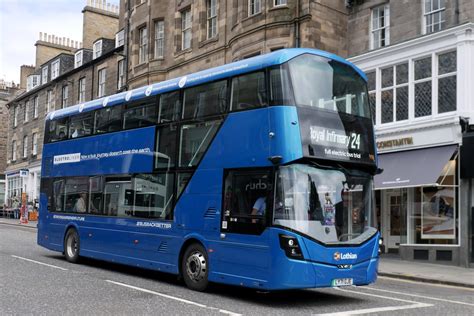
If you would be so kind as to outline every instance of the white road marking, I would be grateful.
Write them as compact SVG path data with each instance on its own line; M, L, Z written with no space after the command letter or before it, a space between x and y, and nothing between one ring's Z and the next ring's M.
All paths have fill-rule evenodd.
M362 309L346 311L334 313L335 312L323 314L315 314L319 316L324 315L356 315L372 313L400 310L419 308L423 308L433 306L433 304L421 303L414 301L390 297L379 295L361 292L355 291L339 288L333 288L343 292L347 292L356 294L380 298L397 301L404 302L413 303L409 305L395 306L380 307L367 309Z
M421 303L417 303L417 304L398 306L381 307L377 308L363 309L348 311L334 313L320 314L315 314L319 316L326 315L338 315L342 316L349 315L356 315L374 313L401 310L419 308L427 307L433 305Z
M370 287L363 287L363 289L376 291L389 293L403 295L414 297L417 297L432 300L446 302L457 304L472 306L474 306L474 304L458 301L450 300L439 298L432 297L414 294L411 294L399 292L388 290L381 289Z
M24 258L25 257L20 257L15 255L11 255L12 257L23 260L31 262L42 265L58 269L65 271L69 270L68 269L53 265L48 264L41 262L30 259Z
M395 281L406 283L417 284L427 285L431 286L449 288L460 289L468 291L474 291L474 288L470 288L459 286L449 285L434 283L424 282L411 280L407 280L398 278L382 276L378 276L377 278L379 279Z
M188 300L173 296L153 291L138 287L110 280L104 280L107 282L117 285L129 288L151 294L178 301L184 303L207 309L216 310L220 312L221 313L234 316L241 316L241 314L221 309L213 307L210 307L206 305Z

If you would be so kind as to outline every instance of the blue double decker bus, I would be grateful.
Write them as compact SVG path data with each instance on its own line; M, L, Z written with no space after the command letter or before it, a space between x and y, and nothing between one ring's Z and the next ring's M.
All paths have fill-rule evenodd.
M364 285L376 281L379 234L375 226L372 179L377 169L373 124L369 107L365 75L357 67L335 55L313 49L285 49L136 89L52 112L46 117L38 230L38 245L63 253L68 261L75 262L82 256L181 275L188 287L203 291L210 281L267 290L355 285Z

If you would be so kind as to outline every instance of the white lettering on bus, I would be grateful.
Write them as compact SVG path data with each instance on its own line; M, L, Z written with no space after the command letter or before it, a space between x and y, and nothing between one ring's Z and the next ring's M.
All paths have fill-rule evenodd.
M171 229L172 227L173 226L169 223L150 222L148 222L138 221L136 225L140 227L150 227L164 229Z

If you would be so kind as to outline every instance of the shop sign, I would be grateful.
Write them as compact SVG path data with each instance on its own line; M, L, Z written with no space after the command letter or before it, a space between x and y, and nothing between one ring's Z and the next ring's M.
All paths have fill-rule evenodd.
M21 169L19 173L20 177L28 177L29 173L29 170L27 169Z
M413 145L413 137L404 137L406 138L393 139L384 141L380 141L376 143L379 150L382 149L388 149L396 147L400 147L404 146Z

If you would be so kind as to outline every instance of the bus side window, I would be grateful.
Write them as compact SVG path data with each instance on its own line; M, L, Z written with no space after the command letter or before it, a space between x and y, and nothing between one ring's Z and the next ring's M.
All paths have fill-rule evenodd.
M136 128L150 126L156 124L156 120L158 115L158 108L156 105L156 99L157 98L153 97L149 100L135 104L129 104L124 112L124 129Z
M231 106L231 111L237 111L266 106L267 104L267 94L265 82L265 76L264 72L258 72L250 74L244 75L232 79Z
M268 213L271 209L273 187L271 174L271 170L261 170L257 171L229 171L225 178L225 187L223 199L223 222L221 226L223 231L252 234L260 234L264 229Z
M49 141L52 142L63 140L67 138L68 134L68 119L66 118L62 118L64 119L59 119L50 121L49 126Z
M64 206L65 208L64 202L65 186L65 182L62 178L53 182L53 211L56 212L63 212L65 211Z
M288 70L282 66L270 69L270 93L271 105L290 105L295 103L292 97L291 87L289 77Z
M201 123L181 125L181 136L179 160L179 167L194 167L198 165L202 157L211 143L212 140L223 120L218 120L214 121L209 121Z
M171 125L164 126L157 128L156 144L155 161L155 168L165 168L167 169L175 167L176 147L176 138L177 128L176 124L169 124Z
M93 114L94 113L90 112L82 115L76 116L72 116L70 120L69 134L69 138L75 138L85 136L92 135L93 129Z
M120 131L122 128L122 106L113 106L115 107L110 107L102 109L95 111L94 126L94 134L99 134L109 132Z
M179 90L174 92L167 93L160 96L159 105L159 116L158 123L163 123L177 121L179 118L181 109L180 94Z
M173 217L173 203L174 173L160 173L158 174L141 174L134 177L132 190L128 190L128 194L133 195L133 208L129 215L135 217L147 218L172 219Z
M92 214L102 214L103 212L103 177L99 176L94 176L89 179L89 188L90 192L89 197L89 207L88 212Z
M225 113L226 109L226 101L227 81L225 80L186 89L184 92L184 112L183 119L193 119Z

